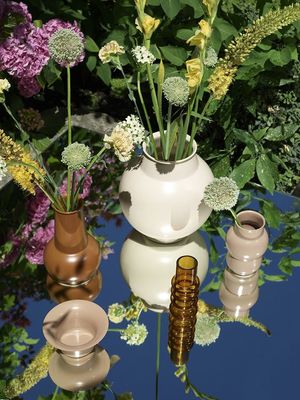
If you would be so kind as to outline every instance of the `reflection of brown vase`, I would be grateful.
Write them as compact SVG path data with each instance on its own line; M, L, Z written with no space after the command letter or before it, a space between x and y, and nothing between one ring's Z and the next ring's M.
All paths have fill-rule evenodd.
M83 300L94 301L99 294L102 288L102 276L100 271L93 278L86 283L75 287L62 285L53 280L48 274L46 284L49 295L52 300L58 303L61 303L70 300L80 299Z
M68 212L60 212L55 209L55 229L54 236L47 244L44 253L44 263L48 273L54 280L63 285L72 286L83 284L93 278L97 272L101 257L99 243L86 231L83 213L82 209L78 211Z

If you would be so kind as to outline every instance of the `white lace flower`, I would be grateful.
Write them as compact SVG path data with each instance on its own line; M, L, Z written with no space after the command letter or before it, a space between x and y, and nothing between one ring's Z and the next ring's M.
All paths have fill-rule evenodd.
M226 177L219 178L215 178L211 183L207 185L204 191L204 195L203 200L206 205L211 208L215 211L228 210L232 209L236 205L239 195L239 189L236 183L233 179Z
M118 303L113 303L115 304L110 305L108 309L108 317L110 321L117 324L122 322L126 314L126 309L123 305Z
M0 180L1 182L6 175L8 171L7 172L7 167L5 162L3 158L0 155Z
M0 79L0 94L3 94L4 91L8 91L11 86L8 80L6 79Z
M126 341L128 345L141 345L145 340L148 334L147 328L144 324L140 324L137 322L133 322L132 324L128 324L127 328L121 333L121 339Z
M211 47L210 46L207 50L205 59L204 60L204 65L206 65L208 67L214 67L216 64L218 60L218 56L214 49Z
M132 137L133 142L135 145L139 145L144 141L146 133L145 129L137 116L133 114L129 116L123 121L118 124L119 127L127 131Z
M196 324L195 329L195 343L199 345L204 346L209 345L217 340L219 336L220 332L220 327L217 322L216 318L211 317L207 314L202 314L198 315Z
M155 56L144 46L136 46L132 51L132 53L137 63L144 64L152 64L155 60Z

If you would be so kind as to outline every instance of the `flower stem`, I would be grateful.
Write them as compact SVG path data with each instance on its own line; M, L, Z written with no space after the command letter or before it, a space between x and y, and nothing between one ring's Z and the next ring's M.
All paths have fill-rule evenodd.
M158 400L159 378L160 358L160 352L161 334L161 313L157 313L157 340L156 359L156 400Z
M58 393L59 388L57 385L56 388L54 392L51 400L55 400L56 397Z
M137 75L137 88L140 100L144 113L147 124L151 142L153 149L154 154L156 159L158 158L156 147L153 135L153 133L150 121L145 104L143 96L141 89L140 76L140 72L138 72Z
M133 90L130 87L129 83L122 66L120 62L119 62L117 66L117 67L121 72L125 80L129 95L129 99L133 102L137 113L140 120L142 122L141 114L140 113Z
M18 130L22 133L28 136L26 132L23 129L20 124L14 116L12 112L8 106L7 106L5 102L3 103L2 103L6 111L10 117L11 117L15 124Z
M123 329L112 328L108 329L108 332L122 332L125 330Z
M166 158L168 159L170 155L171 151L170 146L170 131L171 125L172 109L172 105L169 101L168 107L167 122L166 140Z
M72 131L71 110L71 75L70 66L67 66L67 105L68 125L68 145L72 144ZM70 211L71 195L71 172L70 168L68 168L67 177L67 211Z

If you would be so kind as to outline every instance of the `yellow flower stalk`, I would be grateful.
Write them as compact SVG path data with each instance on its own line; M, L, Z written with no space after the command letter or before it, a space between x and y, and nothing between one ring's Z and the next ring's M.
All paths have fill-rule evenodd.
M237 38L233 40L225 51L225 57L218 62L213 73L212 74L209 79L209 85L208 87L211 92L214 99L219 100L227 93L229 87L233 80L238 68L245 60L254 48L266 37L280 29L300 19L300 4L294 4L278 10L268 12L265 16L261 17L254 22L252 26L248 28Z
M0 130L0 154L1 156L7 164L7 168L9 172L12 177L20 186L23 190L28 191L32 194L35 194L35 184L43 184L43 178L46 174L45 172L33 158L19 145L13 141L10 137L5 134L3 130Z
M199 25L200 29L195 32L195 35L188 39L187 42L189 45L198 47L199 49L203 50L205 46L207 41L210 37L212 33L212 30L210 24L205 20L201 20L198 25Z
M150 39L152 35L159 25L160 24L160 20L154 18L147 14L144 14L142 18L137 18L136 23L137 29L141 31L144 35L146 40Z
M203 3L206 7L208 11L209 16L212 16L213 13L215 8L218 3L218 0L203 0Z
M191 91L193 91L200 83L202 79L203 75L203 65L200 59L198 58L193 58L195 59L188 60L186 63L186 67L187 71L186 75L185 75L188 81L188 87L189 85Z
M35 385L42 379L46 377L48 372L48 366L50 357L54 350L54 348L47 344L40 350L40 351L27 367L24 372L15 378L8 382L4 392L6 397L9 399L11 399L18 396L32 388Z

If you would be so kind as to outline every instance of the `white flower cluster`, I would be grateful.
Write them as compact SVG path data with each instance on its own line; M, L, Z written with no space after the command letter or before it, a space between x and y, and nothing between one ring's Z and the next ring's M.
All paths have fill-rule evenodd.
M215 211L228 210L232 209L236 204L238 200L239 194L239 189L235 181L231 178L225 177L215 178L211 183L207 185L204 191L204 195L203 200L206 205L211 208Z
M137 116L133 114L129 116L123 121L118 124L119 127L127 131L132 137L133 142L135 145L139 145L144 141L146 132L138 117Z
M0 180L1 182L4 177L5 177L7 173L7 169L6 164L3 158L0 155Z
M136 321L128 325L126 329L122 331L121 335L121 339L126 341L127 344L132 345L141 345L145 340L148 334L147 328L144 324L140 324Z
M207 50L205 59L204 60L204 65L208 67L214 67L216 64L218 60L218 56L215 50L211 47L210 46Z
M136 46L132 51L132 53L137 63L144 64L152 64L155 60L155 56L144 46Z
M6 79L0 79L0 94L3 94L4 91L8 91L11 86L8 80Z
M108 317L110 321L117 324L122 322L126 314L126 309L123 305L118 303L113 303L115 304L111 304L108 309Z
M195 337L194 339L196 344L203 346L209 345L217 340L219 336L220 332L220 327L217 322L216 318L212 317L207 314L201 314L199 315L198 315L196 324L195 329Z

